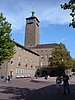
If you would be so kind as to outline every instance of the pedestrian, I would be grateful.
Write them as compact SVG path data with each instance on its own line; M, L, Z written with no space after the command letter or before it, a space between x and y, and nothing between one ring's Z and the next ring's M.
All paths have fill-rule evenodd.
M10 82L10 76L8 76L7 81L7 83Z
M4 79L4 82L8 81L7 80L6 76Z
M57 93L57 95L60 95L60 90L61 80L61 76L57 76L56 81Z
M49 78L47 77L49 76L45 75L45 79Z
M65 73L64 71L63 80L63 85L64 91L64 95L66 95L67 91L69 95L70 93L69 82L68 83L69 79L69 76L66 74Z

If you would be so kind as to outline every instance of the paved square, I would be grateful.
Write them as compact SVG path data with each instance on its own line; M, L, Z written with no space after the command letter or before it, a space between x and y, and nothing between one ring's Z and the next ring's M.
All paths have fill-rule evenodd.
M69 95L64 96L63 93L63 88L61 84L61 94L59 95L58 96L56 92L55 77L51 78L47 80L46 80L43 78L34 79L33 81L29 78L16 79L12 79L9 83L5 82L2 80L0 80L0 100L57 100L55 99L60 100L68 100L66 99L70 100L74 100L72 99L75 98L75 78L73 75L70 79L70 86L71 94Z

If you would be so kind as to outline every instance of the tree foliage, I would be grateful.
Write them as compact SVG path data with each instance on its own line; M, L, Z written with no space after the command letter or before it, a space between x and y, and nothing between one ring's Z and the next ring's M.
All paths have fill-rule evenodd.
M69 52L64 44L60 43L61 44L57 44L59 45L55 47L52 52L52 57L48 58L50 59L48 60L52 62L52 67L61 67L68 68L72 66L73 64L72 59L70 55L70 52Z
M11 24L7 21L6 20L6 19L3 15L3 13L0 13L0 64L3 62L5 61L3 60L7 60L11 58L15 52L14 46L16 45L14 43L11 39L11 34L10 33L12 29L11 28Z
M75 69L75 59L73 59L73 69Z
M75 0L69 0L69 2L68 3L64 3L63 6L61 3L61 8L63 8L65 10L70 9L71 11L70 15L72 18L72 22L68 25L71 26L74 28L75 28Z

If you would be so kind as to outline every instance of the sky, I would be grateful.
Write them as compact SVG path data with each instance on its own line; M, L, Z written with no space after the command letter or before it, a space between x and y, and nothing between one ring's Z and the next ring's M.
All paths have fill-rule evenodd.
M66 46L72 57L73 58L75 58L75 29L71 27L69 27L69 23L71 22L71 17L69 16L70 10L65 10L61 9L60 4L65 4L63 3L70 1L68 0L0 0L0 12L2 12L4 16L5 18L6 16L7 21L11 23L12 25L12 30L11 34L12 34L11 38L15 40L17 42L22 45L24 45L25 28L26 22L26 18L31 16L31 12L33 11L35 12L35 16L40 20L40 44L46 44L59 43L61 42L66 45Z

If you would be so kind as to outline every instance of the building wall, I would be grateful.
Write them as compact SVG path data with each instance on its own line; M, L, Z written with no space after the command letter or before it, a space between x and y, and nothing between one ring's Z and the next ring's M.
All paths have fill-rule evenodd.
M2 64L0 71L1 69L0 77L1 75L4 76L8 76L9 75L14 78L17 77L29 77L34 76L36 71L39 66L39 56L34 54L34 53L28 51L20 47L16 46L15 45L16 52L9 62L4 62L6 63Z
M41 56L40 60L39 64L40 62L40 67L47 67L49 64L48 60L51 56L51 55L53 48L33 48L35 49L30 49L37 53Z

